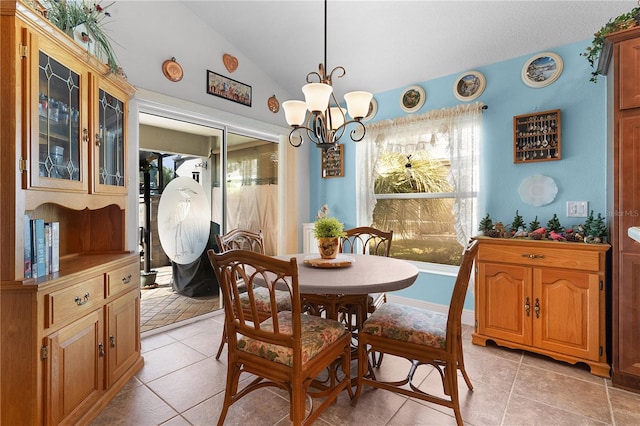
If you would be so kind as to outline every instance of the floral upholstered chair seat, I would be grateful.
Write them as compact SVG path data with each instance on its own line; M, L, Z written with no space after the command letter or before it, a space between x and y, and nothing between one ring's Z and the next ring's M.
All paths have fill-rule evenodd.
M254 287L253 291L256 299L256 307L259 312L271 313L271 307L269 297L269 290L265 287ZM291 299L288 291L280 290L275 291L276 297L277 311L291 311ZM250 309L249 297L247 293L242 293L240 296L240 301L243 309Z
M446 336L447 314L394 303L385 303L374 312L364 323L363 332L402 341L438 348L445 348Z
M301 331L302 363L306 363L347 332L343 325L337 321L310 315L302 315ZM287 348L277 345L270 344L243 336L238 342L238 349L245 352L251 353L275 362L289 366L293 366L293 354L291 348ZM292 334L292 313L288 311L283 311L278 313L279 328L281 333ZM261 328L272 331L274 326L269 318L263 323Z

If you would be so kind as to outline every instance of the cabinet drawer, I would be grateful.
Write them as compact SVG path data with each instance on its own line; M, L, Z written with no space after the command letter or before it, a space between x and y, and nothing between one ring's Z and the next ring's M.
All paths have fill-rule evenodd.
M140 281L140 266L136 263L118 269L108 273L106 277L106 293L107 297L113 296L131 289L133 287L139 287Z
M556 249L544 247L521 247L492 244L486 244L479 247L478 259L481 261L488 261L523 265L553 267L597 272L600 270L599 259L599 253L595 251L588 251L577 249Z
M103 276L97 276L81 283L45 295L45 327L47 328L63 322L68 319L81 314L89 312L101 306L104 300L104 281Z

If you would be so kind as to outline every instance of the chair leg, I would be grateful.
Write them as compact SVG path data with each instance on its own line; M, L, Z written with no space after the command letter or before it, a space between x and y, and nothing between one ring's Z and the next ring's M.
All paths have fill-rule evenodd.
M301 383L295 383L291 388L291 398L290 415L290 419L293 425L301 425L305 417L306 390ZM313 405L310 409L313 410Z
M458 368L461 372L469 390L473 390L473 386L467 373L464 365L464 361L462 347L462 340L458 338Z
M450 396L453 407L454 413L456 420L458 426L463 426L463 421L460 408L459 399L457 377L457 368L449 368L445 367L445 379L449 385L451 391Z
M224 346L227 342L227 337L226 328L226 324L223 328L223 333L221 339L221 340L218 351L216 356L216 360L220 360L219 359L223 350Z

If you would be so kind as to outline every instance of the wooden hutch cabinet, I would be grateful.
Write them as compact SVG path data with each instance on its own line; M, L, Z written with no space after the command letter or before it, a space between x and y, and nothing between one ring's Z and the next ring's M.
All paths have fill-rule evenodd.
M532 351L571 363L583 362L590 367L592 374L609 378L609 366L606 359L605 306L605 267L606 253L611 247L607 244L592 244L479 237L479 248L476 260L475 289L475 304L476 324L472 339L473 344L486 345L487 340L492 340L499 345Z
M640 226L640 27L611 34L607 37L613 48L613 70L608 75L608 80L613 78L613 121L612 125L613 135L612 145L613 159L610 165L610 181L609 220L610 238L613 247L612 254L612 364L613 368L612 381L614 386L640 393L640 243L635 241L628 236L628 228L632 226Z
M134 232L138 226L129 219L127 197L130 175L127 166L127 110L134 88L83 49L26 3L3 1L0 5L1 57L0 102L2 117L0 152L0 236L0 425L87 424L142 366L139 319L140 279L139 255L127 247L127 233ZM25 245L30 239L29 222L26 217L59 223L59 271L47 270L34 278L25 272Z

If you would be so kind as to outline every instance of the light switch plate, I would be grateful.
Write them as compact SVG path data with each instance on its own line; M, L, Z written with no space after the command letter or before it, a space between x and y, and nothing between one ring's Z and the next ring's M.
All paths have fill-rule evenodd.
M566 217L588 217L588 201L567 201L567 210Z

